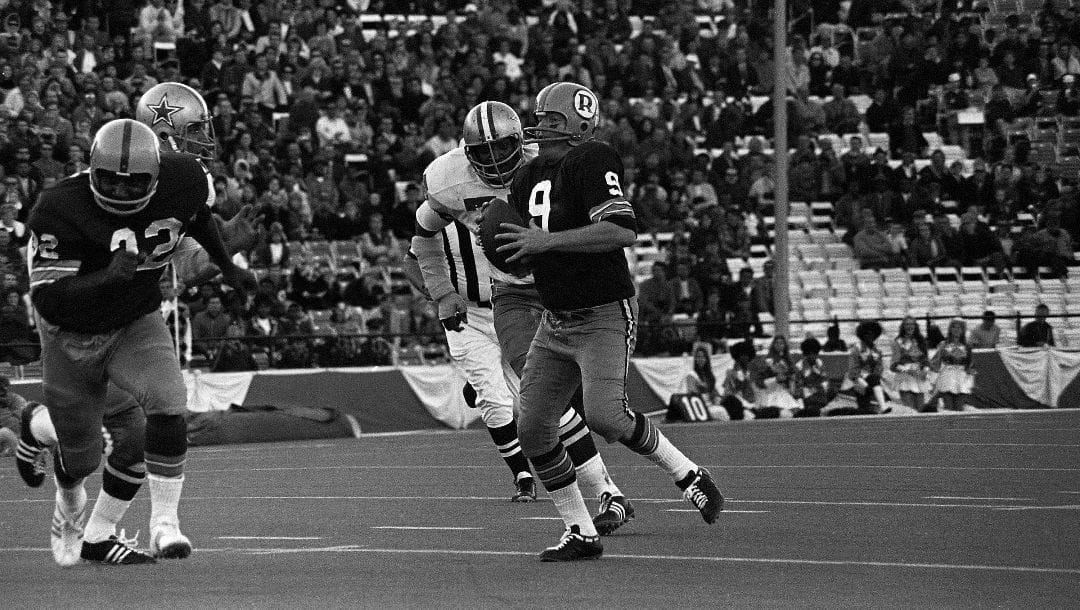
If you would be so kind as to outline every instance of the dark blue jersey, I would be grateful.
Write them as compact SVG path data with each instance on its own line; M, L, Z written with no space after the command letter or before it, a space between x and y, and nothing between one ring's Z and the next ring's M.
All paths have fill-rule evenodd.
M556 158L542 154L518 170L508 200L523 217L551 232L556 232L585 227L598 222L612 222L632 230L636 227L634 212L621 187L623 169L620 157L612 147L599 141L587 141L573 148L564 156ZM532 269L542 303L548 310L569 310L591 307L631 297L636 291L622 247L603 252L547 252L535 258Z
M88 173L80 173L63 180L42 193L30 216L31 243L28 252L32 300L38 313L49 322L65 330L86 333L99 333L120 328L159 308L162 297L158 283L164 269L196 215L208 212L214 193L203 166L194 156L163 152L157 191L143 210L128 216L112 214L98 206L90 189ZM86 275L108 267L115 251L121 248L136 249L147 256L130 283L89 294L74 307L48 288L65 277Z

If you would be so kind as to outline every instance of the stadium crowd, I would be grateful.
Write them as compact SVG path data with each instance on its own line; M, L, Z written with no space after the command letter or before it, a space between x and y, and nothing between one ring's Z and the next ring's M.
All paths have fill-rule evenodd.
M600 136L620 152L642 233L673 234L640 290L643 354L682 349L670 321L681 313L697 319L697 338L716 341L760 331L760 315L772 309L772 264L758 277L747 267L733 274L726 260L750 257L753 245L769 246L775 175L771 151L773 83L782 78L788 90L791 201L831 201L831 224L863 267L979 265L1005 275L1015 265L1065 274L1080 236L1077 177L1080 160L1080 13L1068 2L1045 2L1032 11L1004 13L973 0L819 0L792 2L787 69L773 72L770 2L703 0L336 1L169 0L57 3L15 0L0 9L1 160L0 263L5 293L0 309L6 343L33 336L25 298L25 220L40 190L85 167L93 132L109 119L132 116L141 93L160 81L182 81L203 93L213 112L219 159L213 166L217 213L225 219L252 204L262 217L260 244L242 256L261 276L259 294L247 302L212 285L182 287L180 295L194 353L221 370L248 368L263 350L273 367L389 363L398 342L367 333L418 337L413 352L423 359L442 355L438 315L400 276L427 163L457 145L464 112L483 99L505 101L530 125L534 92L556 80L573 80L595 90L604 109ZM270 343L275 334L302 338ZM337 337L310 340L327 329Z

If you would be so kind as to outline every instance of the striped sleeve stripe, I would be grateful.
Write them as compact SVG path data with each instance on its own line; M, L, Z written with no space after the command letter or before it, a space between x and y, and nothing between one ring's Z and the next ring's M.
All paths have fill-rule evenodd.
M32 271L30 279L31 288L39 285L51 283L63 278L78 274L79 266L72 266L70 267L49 267L45 268L35 267Z
M633 208L630 203L625 200L609 200L591 209L589 215L592 222L596 223L608 217L616 215L624 215L634 217L634 213Z

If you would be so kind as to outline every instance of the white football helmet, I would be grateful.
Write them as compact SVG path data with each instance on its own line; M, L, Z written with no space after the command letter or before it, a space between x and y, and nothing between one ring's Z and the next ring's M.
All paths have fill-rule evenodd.
M518 168L522 165L524 160L522 127L519 117L511 107L503 103L494 101L485 101L473 107L467 114L463 128L463 138L465 155L481 180L490 187L505 188L509 187Z
M161 140L165 150L193 154L208 162L215 160L216 144L212 116L203 97L191 87L178 82L162 82L147 90L136 105L135 119L150 127Z
M160 170L160 156L158 139L148 126L131 119L118 119L108 122L98 130L91 147L89 162L90 188L98 205L110 213L121 215L135 214L145 208L156 191Z

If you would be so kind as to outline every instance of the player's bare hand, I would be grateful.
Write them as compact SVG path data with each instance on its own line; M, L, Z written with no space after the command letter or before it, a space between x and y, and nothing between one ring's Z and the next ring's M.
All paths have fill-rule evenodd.
M127 282L131 281L140 263L146 258L144 254L140 253L134 253L124 248L114 251L110 264L106 269L106 283L115 284Z
M226 269L222 270L223 281L231 287L239 291L250 294L255 292L257 287L257 281L255 275L250 271L239 267L235 265L231 265Z
M457 332L463 330L464 326L467 322L467 305L464 299L456 292L451 292L439 299L438 304L438 315L441 323L448 331Z
M0 456L5 456L14 452L18 445L18 439L14 432L3 426L0 430Z
M539 254L548 250L550 243L553 238L552 234L539 228L535 224L525 227L509 223L501 223L500 227L508 232L495 235L496 241L504 243L496 248L497 252L516 251L511 255L505 260L509 263L526 261Z
M221 232L227 248L231 254L248 251L256 247L259 239L258 226L264 218L251 204L246 204L232 218L221 225Z

